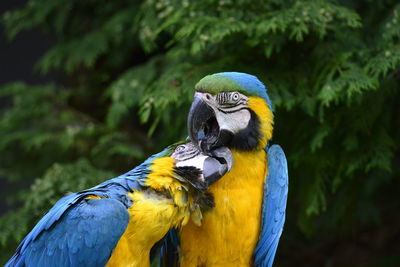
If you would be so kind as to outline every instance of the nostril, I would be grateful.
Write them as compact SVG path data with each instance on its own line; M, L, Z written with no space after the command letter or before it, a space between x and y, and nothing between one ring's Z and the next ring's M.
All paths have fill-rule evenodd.
M211 100L211 95L207 93L205 96L207 100Z

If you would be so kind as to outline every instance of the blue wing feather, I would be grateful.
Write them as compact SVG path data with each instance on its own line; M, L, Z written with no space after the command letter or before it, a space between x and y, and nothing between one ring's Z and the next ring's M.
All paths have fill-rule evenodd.
M179 266L179 244L178 229L172 228L174 229L169 230L169 231L163 239L158 242L162 244L162 245L158 251L159 251L159 255L160 259L158 267L159 266L165 266L172 267Z
M262 226L258 244L255 250L255 258L254 265L262 267L271 267L273 263L280 237L281 236L285 220L285 214L288 191L288 173L286 157L282 149L279 145L274 145L267 149L268 159L268 173L264 187L264 196L262 212Z
M67 196L58 201L54 207L46 214L20 244L15 254L5 266L104 266L107 262L120 237L124 232L129 220L129 215L125 206L120 201L108 198L96 199L85 199L91 192L86 190L84 194L78 193Z

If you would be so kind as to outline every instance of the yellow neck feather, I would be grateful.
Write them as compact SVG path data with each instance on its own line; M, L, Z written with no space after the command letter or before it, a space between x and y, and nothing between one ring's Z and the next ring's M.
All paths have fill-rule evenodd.
M268 140L272 138L273 126L273 114L271 110L269 108L266 102L263 98L257 97L249 97L248 106L252 111L254 111L258 118L260 122L260 130L261 134L260 143L257 149L263 149L266 147Z
M174 169L175 163L175 159L171 157L164 157L155 159L150 167L151 172L148 176L145 182L146 185L155 190L160 192L165 191L169 193L173 199L175 204L179 207L183 207L188 205L188 188L178 180L175 178Z

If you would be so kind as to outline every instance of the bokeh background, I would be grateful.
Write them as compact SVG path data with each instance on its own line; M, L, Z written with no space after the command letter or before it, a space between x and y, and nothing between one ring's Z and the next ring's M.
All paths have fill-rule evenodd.
M400 3L396 0L359 1L355 0L310 1L246 0L206 0L198 1L178 0L118 1L96 0L2 0L0 48L0 193L0 264L5 263L23 237L53 204L67 192L78 191L128 171L153 153L186 136L186 118L196 82L207 74L223 71L240 71L257 75L267 86L274 106L276 119L273 143L279 143L285 149L289 164L290 184L286 226L278 251L275 266L400 266L400 150L400 99Z

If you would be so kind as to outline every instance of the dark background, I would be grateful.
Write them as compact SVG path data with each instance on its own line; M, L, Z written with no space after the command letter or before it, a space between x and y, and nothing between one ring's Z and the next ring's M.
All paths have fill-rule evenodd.
M51 75L44 77L32 71L34 64L40 57L50 46L50 42L45 35L41 34L39 30L32 30L28 32L21 33L12 43L6 40L4 33L4 27L1 28L0 43L0 52L1 56L0 67L0 84L5 84L17 80L21 80L33 84L37 84L54 79ZM0 1L0 13L2 14L7 10L22 7L27 1L17 0L13 1ZM6 179L0 179L0 194L5 195L3 194L15 186L10 185ZM7 205L3 200L0 204L0 215L4 214L7 210ZM6 100L2 99L0 101L0 109L6 105Z

